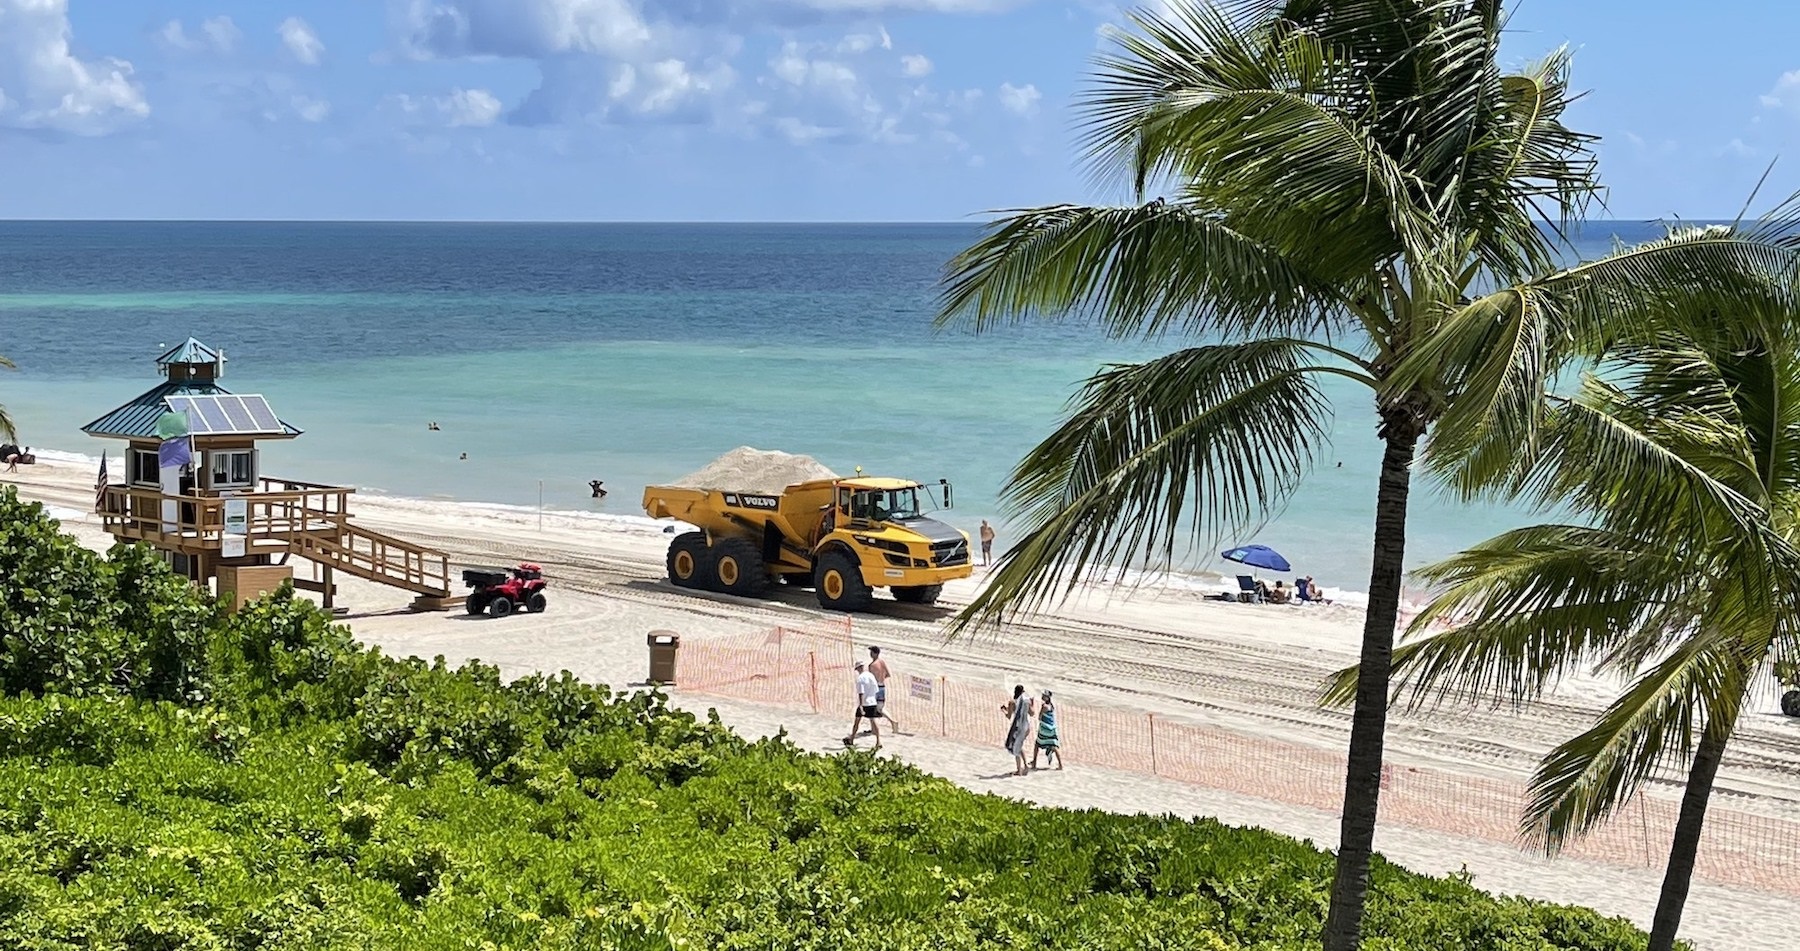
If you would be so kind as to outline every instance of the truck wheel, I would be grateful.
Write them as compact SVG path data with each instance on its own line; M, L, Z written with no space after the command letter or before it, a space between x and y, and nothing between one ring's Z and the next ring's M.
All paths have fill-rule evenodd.
M511 598L503 596L495 596L489 604L487 609L490 616L494 618L503 618L509 616L515 607Z
M468 596L465 605L467 614L472 615L479 615L485 612L487 607L487 601L484 595L477 594L472 594Z
M1784 693L1780 701L1780 708L1785 715L1792 717L1800 717L1800 689L1794 689Z
M942 584L918 586L896 586L892 590L896 600L907 603L926 605L935 604L942 590Z
M872 601L872 589L863 581L859 567L850 557L840 552L832 551L820 556L815 571L816 595L821 606L828 609L849 612L864 611Z
M678 536L671 542L666 561L668 576L672 583L679 587L698 588L704 586L709 574L709 565L706 539L702 532L689 532Z
M531 613L543 613L547 608L547 597L541 592L533 592L528 597L525 603L526 610Z
M713 577L716 591L747 597L757 597L765 594L769 581L761 552L745 538L728 538L718 542L713 551Z

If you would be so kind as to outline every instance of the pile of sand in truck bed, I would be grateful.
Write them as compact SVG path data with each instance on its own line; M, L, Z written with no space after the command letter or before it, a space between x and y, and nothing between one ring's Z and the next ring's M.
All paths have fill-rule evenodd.
M836 474L811 457L778 451L765 451L743 446L725 453L699 470L680 479L673 484L680 487L730 490L778 495L787 485L814 480L835 478Z

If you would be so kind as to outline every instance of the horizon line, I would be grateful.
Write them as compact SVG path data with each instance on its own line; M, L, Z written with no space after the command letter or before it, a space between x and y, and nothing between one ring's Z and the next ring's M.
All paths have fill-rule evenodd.
M181 218L167 217L118 218L108 217L0 217L0 224L21 223L91 223L114 224L157 223L193 224L464 224L547 225L923 225L980 224L993 219L980 216L1003 214L997 211L972 213L963 219L758 219L738 218L716 219L644 219L418 218ZM1595 217L1582 222L1631 223L1676 222L1701 223L1730 222L1732 218ZM1549 219L1538 219L1540 223L1547 224Z

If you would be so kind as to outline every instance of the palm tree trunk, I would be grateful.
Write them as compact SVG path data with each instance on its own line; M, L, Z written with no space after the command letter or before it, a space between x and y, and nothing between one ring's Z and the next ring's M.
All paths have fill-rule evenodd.
M1680 809L1658 902L1654 913L1648 951L1673 951L1695 865L1709 798L1736 718L1733 714L1733 721L1721 730L1707 729L1703 734L1690 771Z
M1367 891L1380 788L1386 718L1389 701L1391 659L1401 590L1411 465L1423 427L1402 411L1384 412L1383 437L1386 444L1381 468L1374 531L1373 560L1347 764L1336 870L1323 937L1324 951L1356 951L1360 946L1362 914Z

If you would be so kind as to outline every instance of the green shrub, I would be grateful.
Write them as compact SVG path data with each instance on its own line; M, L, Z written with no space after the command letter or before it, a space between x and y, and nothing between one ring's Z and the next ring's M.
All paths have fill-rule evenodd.
M717 721L672 710L657 692L617 696L562 673L503 683L493 666L392 659L357 645L347 630L287 590L229 616L143 551L121 547L104 557L85 552L9 491L0 494L0 704L0 947L28 949L818 949L1164 949L1168 951L1270 951L1314 945L1332 871L1329 855L1283 836L1211 822L1047 809L971 793L894 761L859 752L827 757L803 753L781 736L746 744ZM1462 880L1425 878L1376 861L1366 935L1369 949L1635 949L1645 941L1633 926L1583 910L1490 896Z

